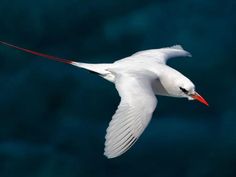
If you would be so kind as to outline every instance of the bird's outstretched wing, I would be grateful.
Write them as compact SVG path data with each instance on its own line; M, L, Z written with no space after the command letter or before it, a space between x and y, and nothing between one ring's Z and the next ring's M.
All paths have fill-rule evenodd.
M132 56L140 57L145 58L154 58L160 63L166 64L164 63L166 63L168 59L175 57L191 57L191 54L182 48L183 47L179 45L175 45L171 47L162 48L158 49L153 49L141 51L138 52L133 54Z
M152 116L152 114L155 109L157 102L157 100L153 92L151 85L151 80L144 76L137 77L121 74L123 75L116 75L116 80L115 84L121 98L121 101L115 114L114 114L107 130L104 155L109 158L113 158L118 156L122 154L128 150L136 141L140 136L148 124Z

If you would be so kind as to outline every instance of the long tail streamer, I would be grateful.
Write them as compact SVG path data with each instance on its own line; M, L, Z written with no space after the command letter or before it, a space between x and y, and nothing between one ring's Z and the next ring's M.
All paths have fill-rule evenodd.
M65 63L68 64L72 64L74 61L62 58L57 57L55 56L49 55L34 51L20 47L16 46L6 42L0 41L0 44L2 44L6 46L14 48L18 50L33 54L34 55L39 56L52 60L59 62Z

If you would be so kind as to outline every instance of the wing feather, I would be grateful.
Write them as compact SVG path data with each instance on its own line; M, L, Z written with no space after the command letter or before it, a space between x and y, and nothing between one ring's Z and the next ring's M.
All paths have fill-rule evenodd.
M116 76L116 80L115 84L120 96L121 96L121 101L115 114L114 114L107 130L104 155L105 155L109 158L113 158L118 156L122 154L128 150L135 143L142 133L148 124L152 116L152 114L156 106L157 101L152 89L151 85L151 81L147 78L138 77L136 78L132 76L126 75L119 75L121 76Z
M181 45L175 45L171 47L162 48L158 49L153 49L141 51L137 52L131 56L146 58L154 58L160 63L161 63L165 64L168 60L169 59L175 57L191 57L191 54L187 51L183 49Z

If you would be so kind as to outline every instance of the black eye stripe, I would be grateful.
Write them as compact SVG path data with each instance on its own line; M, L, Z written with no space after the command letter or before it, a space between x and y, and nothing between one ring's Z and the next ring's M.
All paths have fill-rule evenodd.
M184 93L188 93L189 92L185 89L181 87L179 87Z

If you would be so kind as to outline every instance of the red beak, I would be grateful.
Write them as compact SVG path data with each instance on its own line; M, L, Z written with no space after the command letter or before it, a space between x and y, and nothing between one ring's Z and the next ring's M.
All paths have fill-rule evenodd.
M202 103L206 105L207 106L209 106L208 102L200 95L196 92L195 94L190 95L193 99L197 100Z

